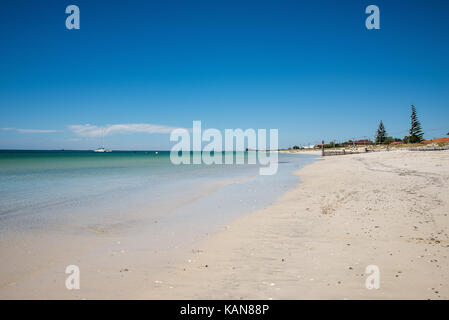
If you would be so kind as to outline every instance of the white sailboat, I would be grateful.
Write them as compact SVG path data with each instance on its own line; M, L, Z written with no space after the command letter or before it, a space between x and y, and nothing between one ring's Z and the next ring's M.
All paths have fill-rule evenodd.
M105 148L104 145L104 130L102 130L102 147L95 149L94 152L113 152L110 150Z

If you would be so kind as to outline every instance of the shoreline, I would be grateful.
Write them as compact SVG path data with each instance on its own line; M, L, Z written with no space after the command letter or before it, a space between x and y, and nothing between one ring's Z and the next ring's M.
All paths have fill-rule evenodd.
M449 203L443 196L449 192L449 151L428 152L392 152L372 153L322 158L296 172L302 183L281 196L273 205L240 218L223 231L214 234L187 262L168 271L165 277L161 275L142 298L147 299L443 299L449 298L449 223L447 218ZM365 268L371 265L379 266L380 274L380 289L367 290Z
M208 180L203 184L194 186L169 202L162 201L149 207L132 206L122 214L98 215L101 206L92 207L92 212L97 214L88 219L69 219L64 223L45 224L45 229L40 224L32 228L17 229L9 228L2 235L0 250L7 263L2 269L0 275L0 299L134 299L139 297L155 284L160 274L165 274L166 270L171 270L188 259L192 252L198 252L199 248L210 236L241 216L249 214L253 211L270 205L277 197L296 185L296 177L291 175L291 171L313 160L313 157L295 157L285 157L280 174L273 176L246 175L256 170L244 171L245 175L225 176L218 172L216 180ZM68 291L65 287L65 268L69 265L79 265L81 276L81 290ZM271 187L271 196L266 194L267 184ZM125 203L133 203L133 198L125 198Z

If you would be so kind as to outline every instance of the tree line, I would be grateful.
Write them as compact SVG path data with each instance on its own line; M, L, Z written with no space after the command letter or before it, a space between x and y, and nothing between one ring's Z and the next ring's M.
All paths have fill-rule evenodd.
M385 127L382 120L380 121L375 137L375 144L389 144L393 142L414 143L420 143L423 139L424 134L422 130L421 124L418 118L415 105L411 105L411 120L410 124L409 135L402 138L396 138L388 135ZM340 147L353 144L354 142L350 140L343 143L337 143L331 142L324 145L325 148L331 148ZM291 149L301 149L299 146L295 145ZM366 140L369 145L372 141Z
M421 124L418 118L415 105L411 105L411 123L408 136L406 136L402 139L390 137L388 135L382 120L380 122L376 133L376 137L375 142L378 144L389 144L393 142L399 142L401 141L405 143L420 143L423 139L424 134L422 130Z

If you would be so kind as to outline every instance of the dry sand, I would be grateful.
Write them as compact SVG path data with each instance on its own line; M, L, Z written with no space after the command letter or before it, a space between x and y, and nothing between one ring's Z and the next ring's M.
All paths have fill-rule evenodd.
M153 275L154 284L142 298L157 299L409 299L449 299L449 293L449 151L410 152L406 151L392 151L323 158L297 172L302 183L284 195L271 206L243 217L212 237L192 254L190 261L162 273ZM365 269L368 265L377 265L380 271L380 288L368 290L365 285L366 278Z

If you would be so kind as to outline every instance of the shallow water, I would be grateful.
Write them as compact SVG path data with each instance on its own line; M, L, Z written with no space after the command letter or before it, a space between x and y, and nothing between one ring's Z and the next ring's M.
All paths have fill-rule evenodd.
M270 176L259 176L259 165L172 165L168 152L125 152L97 153L86 151L0 151L0 231L7 231L48 228L52 226L75 222L88 225L105 223L111 217L124 217L128 221L140 218L160 217L165 215L185 221L189 219L199 219L198 223L212 222L226 212L228 218L236 217L241 213L267 205L298 181L290 172L312 161L313 157L307 156L279 154L279 168L277 174Z

